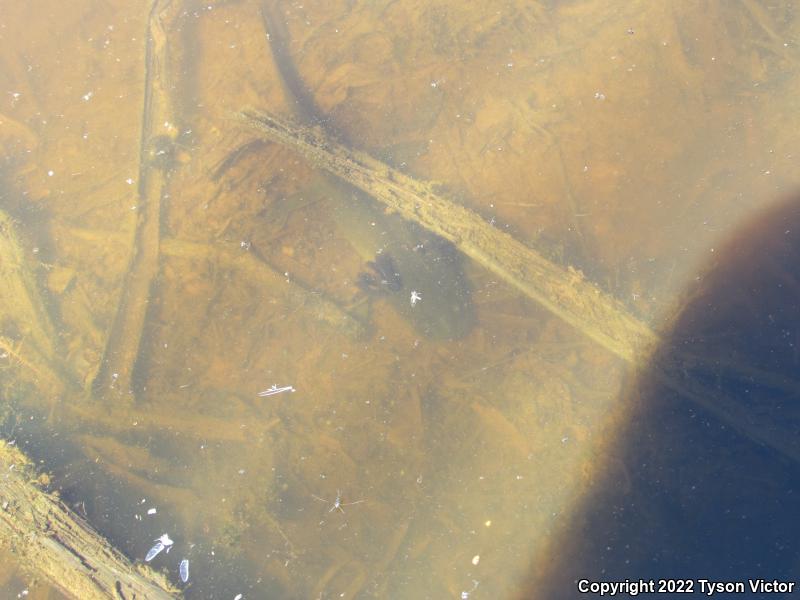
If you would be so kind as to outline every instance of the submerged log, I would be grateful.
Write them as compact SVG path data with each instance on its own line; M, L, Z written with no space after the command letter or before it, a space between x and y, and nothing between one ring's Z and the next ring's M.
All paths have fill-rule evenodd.
M293 149L312 163L362 190L405 218L450 241L463 253L626 362L643 365L655 354L660 342L659 337L647 324L628 312L622 303L584 278L581 272L554 263L510 235L494 227L473 211L439 195L431 184L414 179L366 154L349 148L330 138L320 128L304 127L263 111L248 109L235 115L262 137ZM709 411L722 421L755 442L775 450L800 464L800 447L793 432L776 430L762 417L716 388L689 376L681 361L672 360L659 366L661 381L668 387Z
M167 193L174 139L178 131L173 124L174 112L168 91L167 33L162 19L172 0L153 0L150 10L146 38L145 67L145 84L141 134L138 185L138 215L129 268L114 320L107 341L102 364L93 384L94 390L117 390L121 398L130 401L133 397L132 384L153 286L159 269L159 254L162 197Z
M44 580L67 596L82 600L135 599L142 600L169 600L181 597L178 591L171 586L164 576L144 566L133 564L55 496L45 491L30 461L18 448L0 440L0 544L10 549L23 569Z
M559 266L516 239L486 222L480 215L437 194L430 184L414 179L366 154L348 148L325 136L322 130L300 126L261 111L247 110L238 114L239 118L266 138L292 148L316 166L324 169L367 193L406 219L451 242L463 253L498 276L602 346L630 363L656 346L657 337L649 327L629 313L621 303L584 278L580 272Z

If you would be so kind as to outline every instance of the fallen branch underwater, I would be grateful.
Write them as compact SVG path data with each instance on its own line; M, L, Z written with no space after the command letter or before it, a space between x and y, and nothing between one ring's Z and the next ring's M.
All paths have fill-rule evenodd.
M642 355L644 349L654 347L657 338L647 325L629 314L621 303L584 278L579 272L556 265L509 234L495 228L476 213L436 194L429 184L416 180L361 152L354 151L325 137L319 129L302 127L261 111L245 110L238 117L269 139L293 148L315 165L328 171L369 194L407 219L453 243L460 251L616 355L629 362Z
M131 403L134 399L131 388L145 325L153 284L159 271L159 255L162 197L167 191L169 145L174 137L173 110L168 91L167 36L161 14L171 5L171 0L153 0L147 25L145 61L145 84L141 132L138 186L138 216L129 265L116 313L108 337L101 366L91 387L108 395L113 389L119 392L119 397Z
M330 138L319 128L304 127L262 111L247 109L236 113L236 117L265 138L293 149L312 163L367 193L408 220L450 241L463 253L626 362L645 367L653 357L660 341L658 335L646 324L630 314L620 302L585 279L580 272L555 264L503 231L497 229L471 210L436 194L430 184L416 180L365 154L346 147ZM769 420L750 413L747 407L721 394L718 389L685 376L680 359L654 365L660 381L686 399L698 405L755 443L772 449L800 464L800 445L791 431L770 426Z
M36 475L32 464L18 448L0 440L0 543L13 552L20 566L35 574L66 595L83 600L118 600L122 598L135 598L143 600L170 600L180 597L164 576L145 567L135 565L115 549L88 524L73 513L56 497L42 490L36 482Z

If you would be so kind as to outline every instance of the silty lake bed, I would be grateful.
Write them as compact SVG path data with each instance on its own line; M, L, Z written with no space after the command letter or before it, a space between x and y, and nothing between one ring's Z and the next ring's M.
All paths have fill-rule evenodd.
M592 286L622 314L668 340L692 283L732 253L726 243L749 220L774 206L796 187L798 24L790 3L562 3L364 2L84 2L7 5L1 18L0 114L2 242L0 246L0 432L39 463L66 504L138 563L165 533L172 542L149 561L190 598L513 598L558 582L578 523L610 479L637 487L642 452L618 453L643 405L630 388L650 354L621 357L514 286L509 277L462 252L470 240L446 241L327 171L293 147L267 139L235 115L253 108L320 131L346 148L378 160L480 218L582 286ZM691 409L734 431L732 440L714 437L717 449L748 439L792 462L792 428L773 430L737 415L738 405L702 388ZM63 597L20 565L2 569L2 590L10 597ZM672 507L654 503L646 527ZM765 365L748 365L750 376L764 379ZM657 456L668 456L675 444L664 440ZM192 565L182 583L179 564ZM738 355L725 368L744 367Z

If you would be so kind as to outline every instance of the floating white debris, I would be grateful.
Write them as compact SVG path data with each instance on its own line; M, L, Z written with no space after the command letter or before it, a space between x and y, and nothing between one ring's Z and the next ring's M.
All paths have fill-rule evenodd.
M410 302L411 306L415 306L416 303L422 299L422 297L416 290L412 290L410 298Z
M147 509L147 514L149 515L153 515L157 514L157 510L155 507Z
M479 584L478 580L473 580L473 586L470 590L466 591L462 591L460 596L461 600L467 600L469 599L472 592L476 590Z
M149 550L145 558L146 563L152 560L166 548L167 554L174 543L166 533L156 539L156 544Z
M163 543L159 541L148 551L145 558L145 562L149 562L155 558L159 554L163 551L165 547Z
M243 596L241 593L239 594L237 594L234 598L234 600L242 600Z
M188 559L184 559L180 562L179 569L180 580L184 583L188 582L189 576L189 563Z
M273 384L269 389L262 391L257 394L260 397L265 397L289 391L290 392L295 392L296 390L291 385L287 386L279 387L277 385Z
M479 555L475 555L472 559L471 561L474 566L476 566L478 565L480 561L480 557Z

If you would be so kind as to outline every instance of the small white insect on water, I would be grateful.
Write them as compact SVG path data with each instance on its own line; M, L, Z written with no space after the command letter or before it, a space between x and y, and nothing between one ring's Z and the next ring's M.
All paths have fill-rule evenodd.
M275 383L271 387L256 394L260 397L265 397L277 394L284 392L295 392L296 390L291 385L279 387Z
M320 497L312 494L314 498L320 501L331 504L331 508L327 511L330 513L337 510L344 514L343 506L355 505L366 501L364 499L352 502L344 503L341 500L341 491L337 489L337 493L335 501L331 502Z
M179 572L180 578L183 583L187 583L189 578L189 563L188 559L183 559L180 563L179 568Z
M417 302L421 300L422 296L415 290L412 290L410 298L410 302L411 306L415 306Z
M165 549L168 553L174 543L166 533L156 539L156 544L146 553L145 562L149 562L152 560Z

